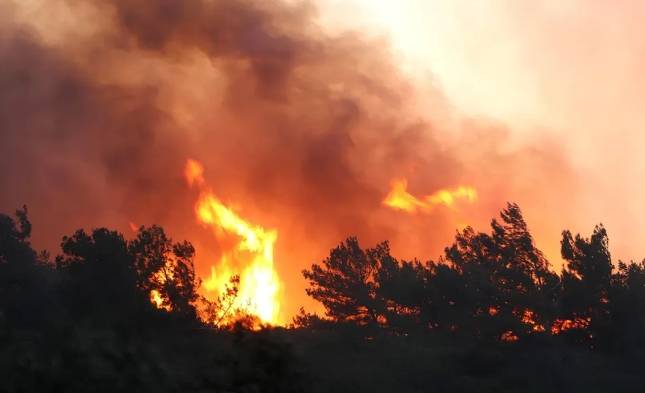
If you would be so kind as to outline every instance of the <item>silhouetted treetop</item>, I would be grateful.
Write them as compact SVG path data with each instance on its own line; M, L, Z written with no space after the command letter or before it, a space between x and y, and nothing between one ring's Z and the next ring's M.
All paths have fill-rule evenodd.
M470 226L456 233L454 241L437 261L399 260L392 255L387 241L366 249L352 236L331 250L328 257L302 272L310 284L306 292L325 307L324 317L301 310L287 329L262 325L258 318L248 314L236 303L240 278L233 275L224 294L211 301L199 296L199 282L194 267L195 248L188 242L173 242L160 226L140 227L132 240L110 229L79 230L62 240L60 253L52 264L47 255L35 253L30 243L31 226L24 207L13 216L0 215L0 365L7 377L0 379L0 391L218 391L373 391L466 391L606 391L615 387L642 387L642 365L645 356L645 261L612 264L607 231L599 224L588 238L564 230L561 245L565 263L560 276L550 270L547 260L537 247L517 204L508 204L492 222L490 232L478 232Z
M376 295L377 281L377 274L382 261L390 259L388 243L382 243L371 249L364 250L360 247L357 239L352 237L348 239L332 250L329 257L324 260L321 265L317 264L312 265L311 270L303 270L303 276L310 281L311 287L306 290L308 295L321 302L325 307L327 316L338 321L355 321L361 324L375 324L382 306L379 302Z
M324 305L327 317L339 321L356 321L360 324L372 324L401 333L417 330L437 329L477 337L498 339L504 335L518 337L543 333L548 330L555 317L560 280L556 274L550 271L548 261L536 246L517 204L508 204L497 219L491 221L491 234L476 232L471 226L456 234L454 243L445 250L445 258L437 262L400 261L391 256L387 243L382 243L371 249L362 250L355 238L350 238L332 251L322 265L314 264L311 269L303 272L310 283L307 293Z
M597 225L589 238L584 238L578 234L574 237L569 230L563 231L561 245L562 258L567 262L562 272L562 284L561 309L565 319L574 321L571 334L576 334L578 340L587 341L595 337L596 341L605 339L605 333L610 318L611 298L611 280L613 267L608 246L608 238L606 230L602 225Z
M31 225L27 216L27 207L15 211L15 219L0 213L0 332L4 325L15 328L32 327L41 323L46 314L56 312L54 304L47 304L48 284L53 279L47 266L46 254L38 255L30 245Z
M0 213L0 263L13 263L36 262L37 256L36 252L32 249L29 240L31 233L31 224L27 217L27 209L26 206L15 212L16 219L15 220L9 216Z
M563 232L563 238L561 242L561 250L563 259L567 262L566 268L566 272L582 279L590 285L594 286L599 291L608 286L612 270L611 257L608 247L608 238L606 230L601 224L595 227L590 238L583 238L579 234L573 237L570 231L567 230Z
M194 272L194 247L188 242L173 243L166 235L162 228L157 226L140 228L135 239L129 242L129 251L133 256L138 279L137 286L146 293L156 291L162 301L162 305L171 309L180 314L194 317L195 309L193 304L198 298L197 289L200 283Z
M153 295L158 299L158 306L170 310L173 314L195 319L196 315L194 303L198 297L197 292L199 282L195 275L193 261L194 247L188 242L174 243L167 237L162 228L155 226L147 228L142 226L138 231L135 239L128 241L120 233L103 228L95 229L90 233L80 230L70 237L64 237L61 246L63 253L56 258L56 263L59 270L66 275L69 282L65 288L66 298L72 308L85 316L98 312L104 315L106 320L117 320L116 315L137 315L147 312L152 306L150 302ZM101 311L97 310L97 305L101 306Z

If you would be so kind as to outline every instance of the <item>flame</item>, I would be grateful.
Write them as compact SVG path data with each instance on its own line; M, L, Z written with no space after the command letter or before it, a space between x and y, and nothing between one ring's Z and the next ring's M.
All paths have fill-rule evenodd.
M161 285L165 285L168 281L174 279L173 269L173 265L176 261L172 258L168 258L164 266L159 270L153 274L154 279L158 281ZM171 311L172 309L171 305L165 302L160 292L156 289L152 289L149 294L149 298L151 303L157 307L158 309L162 309L167 311Z
M532 330L536 332L543 332L546 330L544 326L536 321L536 313L531 310L525 309L522 315L521 321L526 324L530 326L531 326Z
M474 188L466 186L461 186L452 190L442 189L435 192L420 199L407 192L408 179L396 179L391 182L391 190L382 203L396 210L401 210L410 213L415 213L418 211L429 212L436 206L441 205L449 207L453 207L457 200L465 200L471 203L477 199L477 193Z
M151 303L155 305L157 308L162 309L169 311L172 310L170 306L164 303L163 299L158 291L154 289L150 291L150 299Z
M280 302L278 297L281 284L278 275L274 268L274 257L273 253L274 245L277 239L277 231L252 224L241 217L232 209L224 204L214 195L212 191L203 189L195 207L196 216L199 222L212 229L217 237L227 234L236 235L236 244L223 252L218 264L211 267L211 276L204 281L204 287L207 292L218 296L225 293L227 285L231 276L239 275L240 280L238 298L248 313L258 317L262 323L277 324ZM199 162L193 160L189 160L186 167L185 174L189 185L195 184L203 185L203 168Z
M519 340L519 338L513 331L509 330L501 334L500 338L502 341L509 342L514 342Z
M551 328L551 332L553 335L557 335L569 330L576 329L585 329L589 326L591 322L591 318L588 317L586 318L577 317L573 319L559 319L555 320Z

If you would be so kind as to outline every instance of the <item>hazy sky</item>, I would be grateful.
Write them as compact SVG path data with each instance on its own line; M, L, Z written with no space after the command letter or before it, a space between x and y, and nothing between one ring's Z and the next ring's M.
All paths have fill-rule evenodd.
M643 198L645 171L645 77L645 28L642 23L645 12L645 3L638 1L532 1L403 0L399 1L353 0L352 12L347 12L347 2L328 0L323 7L329 18L346 27L361 23L376 34L385 34L406 63L405 68L418 78L440 86L461 115L499 119L523 139L546 133L562 147L574 166L580 182L576 191L579 215L575 221L561 223L585 232L595 222L601 221L609 228L613 253L621 257L640 259L645 253L645 230L640 218L645 217ZM540 217L537 211L529 216ZM543 206L548 210L558 206Z

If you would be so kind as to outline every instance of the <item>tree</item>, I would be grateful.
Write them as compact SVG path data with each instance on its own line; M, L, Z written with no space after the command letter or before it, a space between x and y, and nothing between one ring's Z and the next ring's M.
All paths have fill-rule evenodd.
M376 292L377 298L382 305L384 314L383 323L389 328L400 333L408 333L414 330L427 329L422 320L423 301L425 292L425 281L428 272L426 267L418 261L399 261L389 255L389 250L387 258L381 258L376 277L377 281Z
M309 280L310 288L306 289L307 294L323 304L326 310L326 316L338 322L354 322L360 325L376 325L385 307L377 296L377 275L381 265L392 258L389 253L389 247L387 243L380 243L375 248L362 250L356 238L351 237L337 247L331 250L330 255L320 264L313 264L310 270L303 270L304 277Z
M315 264L303 273L310 283L307 293L325 306L327 316L335 321L354 321L361 325L376 325L401 333L409 333L414 330L437 329L496 340L505 335L517 338L546 331L554 318L559 278L550 271L547 260L535 244L517 204L509 204L500 214L500 220L491 220L492 234L478 233L469 227L458 233L452 246L446 248L445 257L437 263L401 262L391 256L388 244L383 242L372 249L362 250L355 238L350 238L332 251L322 265Z
M103 324L127 324L130 319L139 314L148 303L147 295L138 289L137 284L138 279L133 256L128 250L128 244L120 233L103 228L98 228L89 233L79 230L70 237L64 237L61 246L63 253L56 258L57 267L64 279L62 288L63 298L73 315Z
M195 274L193 261L195 251L193 246L188 242L173 243L160 226L143 227L143 226L138 229L137 237L128 244L129 252L133 255L135 267L137 274L137 286L145 293L149 294L154 291L158 294L163 306L174 311L175 313L194 318L196 313L194 304L198 298L197 291L200 283Z
M194 304L198 297L197 291L200 285L200 280L196 277L193 260L195 252L194 247L189 242L185 241L184 242L172 244L172 253L163 269L167 278L160 289L161 298L167 298L171 309L177 314L194 319L196 316L196 310Z
M562 256L566 263L562 273L562 313L565 318L575 322L571 334L575 334L582 329L581 339L597 339L605 333L610 315L610 293L612 270L611 256L608 247L608 238L606 230L602 225L597 225L590 238L583 238L579 234L573 237L570 231L564 231L561 243L561 250Z
M141 226L137 232L136 238L129 242L128 247L128 251L134 258L134 268L137 273L137 285L144 293L149 293L153 290L159 290L163 284L160 282L168 277L162 272L168 261L168 257L172 251L172 243L161 227L153 226L148 228Z
M498 253L501 274L498 280L504 293L505 302L514 306L512 311L516 316L520 314L525 323L531 321L524 327L529 329L526 334L530 333L536 329L549 328L555 317L559 284L559 277L549 269L549 263L542 253L536 246L518 205L510 202L500 214L501 222L494 219L491 225L493 230L492 235Z
M15 212L16 220L4 214L0 214L0 265L27 263L36 264L38 259L36 252L32 249L29 240L31 233L31 224L27 216L27 209L26 206L22 209Z
M611 349L619 353L630 353L641 354L642 349L645 345L645 293L645 260L638 263L628 263L619 262L617 270L612 276L610 295L611 302L609 304L611 320L609 324L611 341Z
M428 327L446 332L459 332L468 326L472 326L472 316L476 307L476 293L466 286L464 278L460 272L443 259L438 262L428 262L427 277L425 281L425 293L422 305L422 314L421 318Z
M225 286L225 290L220 294L216 300L212 301L204 297L200 299L201 310L200 314L202 319L206 324L217 327L221 327L227 325L230 321L235 319L235 316L241 314L243 311L236 307L238 299L240 278L238 275L233 275Z
M45 252L39 255L30 244L31 224L28 218L27 207L15 212L15 220L9 216L0 213L0 330L3 324L14 327L33 327L39 325L46 318L47 314L56 313L56 303L50 299L50 291L53 279Z
M539 332L545 331L555 309L555 297L558 284L557 276L549 271L548 264L542 253L535 245L518 205L509 203L500 214L501 221L493 219L491 223L492 234L477 233L470 227L457 234L454 244L446 249L446 260L457 273L458 278L444 270L434 270L440 273L432 281L449 278L459 290L449 301L450 307L465 314L457 318L454 311L452 317L454 322L461 321L462 325L456 326L473 334L492 337L499 337L510 334L516 338ZM432 300L446 311L445 300L440 297ZM467 326L462 324L470 318L471 323ZM434 296L442 296L441 292ZM438 286L445 289L445 285Z
M63 254L56 258L58 268L68 279L63 288L71 309L83 316L88 316L93 319L108 321L128 320L134 316L138 317L151 308L150 299L152 292L156 293L161 301L160 306L169 310L175 315L195 319L196 313L194 304L198 297L197 292L200 283L196 277L193 264L194 248L189 242L173 243L160 226L140 227L135 239L127 242L120 233L103 228L95 229L89 234L82 230L77 231L73 236L64 238L62 244Z

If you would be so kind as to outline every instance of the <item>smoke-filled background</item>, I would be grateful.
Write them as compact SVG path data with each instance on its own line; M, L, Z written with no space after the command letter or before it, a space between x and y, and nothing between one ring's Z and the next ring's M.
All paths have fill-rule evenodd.
M205 275L221 250L210 231L197 224L193 211L196 195L184 184L183 169L187 158L200 160L214 192L251 222L278 230L276 264L284 286L283 320L302 306L314 307L305 295L301 270L324 257L332 247L349 235L357 235L365 246L390 239L395 256L436 258L461 226L470 224L481 231L508 200L520 203L540 245L558 269L559 232L565 228L588 233L597 221L607 224L616 256L628 259L645 255L638 219L645 211L643 203L643 78L641 74L645 37L639 22L645 11L638 3L597 3L509 2L423 1L339 1L127 0L102 1L44 0L0 2L0 208L4 213L26 204L33 222L35 246L56 251L61 237L81 227L109 226L131 234L130 224L162 224L175 239L188 239L197 246L197 271ZM478 190L478 201L412 216L382 206L391 179L406 177L415 196L467 184Z

